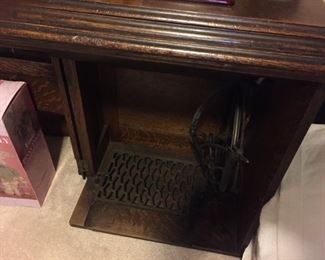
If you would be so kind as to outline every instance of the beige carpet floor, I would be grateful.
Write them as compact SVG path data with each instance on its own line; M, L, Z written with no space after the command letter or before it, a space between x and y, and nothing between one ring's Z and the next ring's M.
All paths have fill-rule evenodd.
M202 251L173 246L124 237L85 230L69 226L69 219L76 204L84 184L82 179L77 173L77 168L73 156L69 139L49 138L51 149L57 153L54 157L58 159L57 173L44 204L41 209L17 207L0 206L0 260L55 260L94 259L98 260L107 259L121 259L144 260L148 259L163 260L179 259L198 260L230 260L235 258Z

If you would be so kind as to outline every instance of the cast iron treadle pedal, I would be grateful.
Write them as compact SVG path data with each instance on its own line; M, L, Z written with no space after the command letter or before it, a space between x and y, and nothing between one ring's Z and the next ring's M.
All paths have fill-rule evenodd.
M131 152L125 147L122 151L114 150L109 153L105 164L104 162L95 180L95 200L107 200L111 202L116 202L124 204L128 206L145 208L168 211L168 213L185 214L188 208L190 203L193 180L194 164L187 162L156 156L151 153Z

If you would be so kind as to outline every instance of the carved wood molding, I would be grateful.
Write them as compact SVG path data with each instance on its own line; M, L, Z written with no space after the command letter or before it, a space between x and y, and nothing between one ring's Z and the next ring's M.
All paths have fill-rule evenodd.
M171 63L256 74L303 78L317 81L325 79L325 28L316 26L293 24L270 20L226 15L221 12L217 15L199 12L163 9L158 5L150 8L141 5L133 6L123 5L116 0L114 4L105 2L60 0L46 1L15 1L15 4L6 1L0 2L0 45L43 49L56 52L60 51L79 54L90 54L108 57L118 57Z

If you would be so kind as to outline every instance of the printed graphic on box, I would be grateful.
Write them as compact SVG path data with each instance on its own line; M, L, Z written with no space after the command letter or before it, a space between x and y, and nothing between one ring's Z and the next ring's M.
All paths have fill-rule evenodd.
M6 129L15 148L20 160L24 160L25 156L27 155L34 138L35 138L37 133L40 129L40 126L37 119L37 115L32 102L27 92L27 88L23 88L20 92L15 98L15 102L12 102L6 111L3 121L6 127Z
M0 136L0 192L0 196L13 197L18 197L32 199L37 199L27 179L24 178L19 172L23 170L20 164L19 159L15 154L15 150L14 150L9 138L4 136Z
M42 204L55 174L55 170L53 164L48 148L37 117L37 113L30 95L28 88L24 82L0 81L0 179L0 203L7 205L20 205L38 207Z

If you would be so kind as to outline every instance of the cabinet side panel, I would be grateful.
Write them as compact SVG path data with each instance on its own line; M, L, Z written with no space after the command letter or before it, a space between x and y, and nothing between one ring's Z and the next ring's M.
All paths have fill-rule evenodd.
M258 224L260 213L262 208L275 193L280 184L282 179L307 131L314 119L324 99L324 89L311 83L301 82L292 82L284 80L274 80L265 87L261 88L255 108L252 116L247 135L247 143L246 154L250 161L244 170L245 182L239 205L240 214L238 236L240 248L243 251L256 231Z

